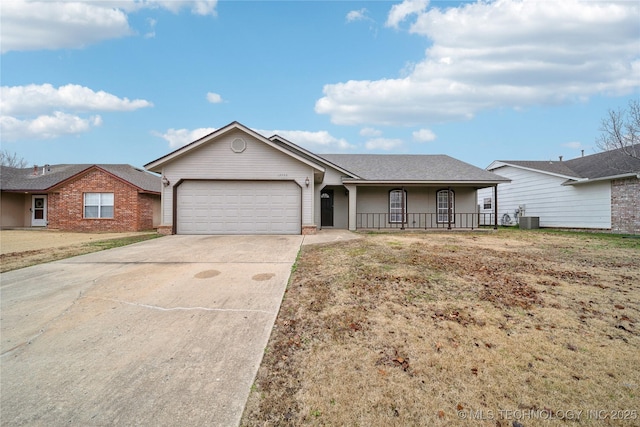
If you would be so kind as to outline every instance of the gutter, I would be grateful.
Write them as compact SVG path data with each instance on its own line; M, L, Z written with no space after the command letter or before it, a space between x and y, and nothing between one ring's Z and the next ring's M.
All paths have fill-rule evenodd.
M603 177L590 179L589 178L585 178L573 181L574 180L568 180L561 184L562 186L571 185L578 185L587 184L595 182L615 180L615 179L632 178L634 177L640 179L640 172L633 172L627 173L622 174Z
M342 179L343 183L347 184L382 185L405 185L409 184L420 185L466 185L464 186L473 185L485 185L489 186L498 184L512 182L508 179L491 181L479 181L471 180L467 181L453 180L372 180Z

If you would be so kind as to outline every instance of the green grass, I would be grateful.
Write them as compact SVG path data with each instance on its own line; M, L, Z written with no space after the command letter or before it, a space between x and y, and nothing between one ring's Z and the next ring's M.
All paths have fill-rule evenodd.
M160 234L154 233L152 234L148 234L112 239L105 240L87 243L86 246L99 249L97 250L105 250L125 246L136 243L148 240L157 238L163 236Z
M619 234L602 232L576 231L570 230L550 229L544 228L543 229L531 230L517 230L524 233L546 233L552 235L571 237L577 238L583 240L593 241L594 240L599 241L604 244L612 245L615 247L640 249L640 235Z

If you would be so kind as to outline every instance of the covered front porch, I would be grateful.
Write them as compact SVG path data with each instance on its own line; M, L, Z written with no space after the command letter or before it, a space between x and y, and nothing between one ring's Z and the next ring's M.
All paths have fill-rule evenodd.
M497 228L496 213L480 213L477 203L477 190L482 187L464 185L386 184L357 184L345 183L344 185L327 187L320 192L321 204L321 228L346 228L352 231L367 229L476 229L482 227L490 227ZM497 200L497 185L492 185L495 200ZM328 225L330 216L332 225Z

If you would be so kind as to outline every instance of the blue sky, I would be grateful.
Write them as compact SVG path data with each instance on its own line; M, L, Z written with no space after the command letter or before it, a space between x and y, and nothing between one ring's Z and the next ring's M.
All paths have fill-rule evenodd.
M595 152L600 123L610 109L624 108L631 99L640 99L640 6L637 1L501 0L489 2L411 1L142 1L126 0L84 1L49 1L3 0L1 7L1 69L0 126L2 148L32 164L83 163L127 163L139 167L235 120L268 136L276 133L316 153L446 154L483 168L496 159L525 160L568 159Z

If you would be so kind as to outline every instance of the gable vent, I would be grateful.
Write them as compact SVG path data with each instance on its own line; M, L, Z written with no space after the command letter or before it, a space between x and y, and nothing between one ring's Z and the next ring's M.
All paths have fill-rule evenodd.
M244 151L246 148L246 142L241 138L235 138L231 143L231 147L232 151L236 153L240 153Z

